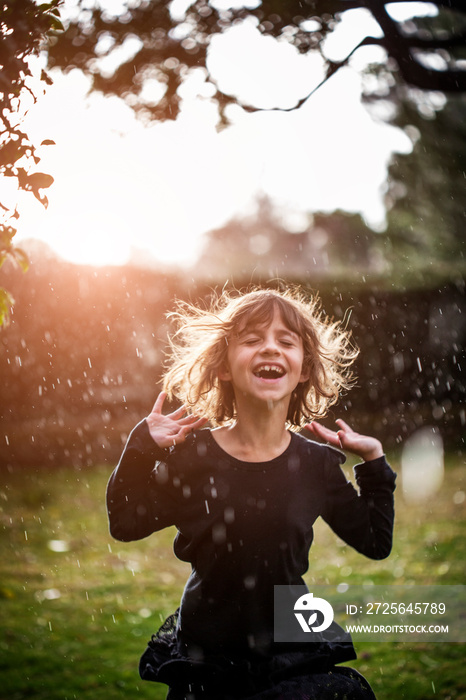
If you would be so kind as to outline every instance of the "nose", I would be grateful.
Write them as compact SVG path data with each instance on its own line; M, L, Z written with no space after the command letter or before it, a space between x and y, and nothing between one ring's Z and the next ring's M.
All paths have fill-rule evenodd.
M265 354L278 354L279 350L278 344L275 336L271 334L267 334L264 338L263 344L262 345L261 352Z

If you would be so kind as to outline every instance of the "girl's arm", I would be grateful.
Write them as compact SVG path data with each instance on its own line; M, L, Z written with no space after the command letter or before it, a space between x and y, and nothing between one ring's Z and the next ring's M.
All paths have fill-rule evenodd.
M317 436L324 439L334 446L346 449L361 457L365 462L354 467L354 471L359 492L354 487L346 478L338 462L329 454L325 470L325 481L327 497L322 516L339 537L358 551L373 559L382 559L388 556L391 550L394 518L394 503L393 494L396 476L386 461L381 444L377 439L355 433L344 421L338 420L340 431L333 431L314 423L307 427Z
M143 419L131 432L118 464L111 476L107 488L107 505L110 533L117 540L130 541L144 538L153 532L173 524L174 506L169 495L164 493L165 487L158 482L156 468L158 461L164 468L169 452L158 447L151 437L147 422Z
M118 465L110 478L107 489L107 506L111 536L119 540L126 541L141 539L156 531L173 524L177 508L177 503L171 489L167 471L169 467L165 463L169 458L170 448L184 441L189 432L203 425L206 421L195 416L184 417L186 410L181 408L166 416L161 413L166 394L162 392L157 399L151 413L132 430Z

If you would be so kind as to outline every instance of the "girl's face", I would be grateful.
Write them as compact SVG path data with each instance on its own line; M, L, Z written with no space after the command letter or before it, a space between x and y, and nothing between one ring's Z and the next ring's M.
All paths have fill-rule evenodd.
M275 309L271 323L258 325L247 325L229 340L227 356L227 367L219 374L220 380L231 381L236 399L240 396L269 404L285 401L289 403L292 393L298 384L308 379L308 375L303 372L303 360L304 356L302 339L285 325L278 310Z

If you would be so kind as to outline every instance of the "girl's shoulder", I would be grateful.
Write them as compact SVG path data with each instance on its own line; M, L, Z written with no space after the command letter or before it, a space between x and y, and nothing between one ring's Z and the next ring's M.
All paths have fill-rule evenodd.
M301 473L305 475L306 480L310 479L315 489L319 486L326 489L333 486L340 487L347 483L347 479L341 467L346 460L346 455L342 452L332 446L315 441L300 433L294 435L294 441L296 445L297 451L296 463L300 465L301 469Z
M343 464L346 460L346 455L341 451L329 445L318 442L310 438L304 433L293 433L292 438L295 444L295 448L298 452L307 454L314 459L319 459L325 464Z

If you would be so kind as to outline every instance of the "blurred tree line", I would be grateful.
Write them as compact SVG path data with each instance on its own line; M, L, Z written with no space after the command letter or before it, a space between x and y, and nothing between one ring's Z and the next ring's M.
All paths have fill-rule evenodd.
M127 267L119 268L95 268L64 263L39 255L26 277L10 266L7 271L7 280L17 299L10 325L0 334L0 383L2 387L0 451L0 465L11 468L74 465L78 467L105 462L115 463L130 429L149 412L159 388L169 329L165 314L172 309L175 296L197 302L211 294L214 285L190 273L171 273ZM345 319L362 351L356 367L358 382L328 418L330 424L338 416L348 419L356 429L371 431L383 438L388 447L396 447L420 425L437 426L449 448L464 449L465 388L466 304L464 281L460 278L433 287L393 289L354 278L336 283L331 273L316 274L314 262L308 258L309 271L304 280L306 288L319 290L325 312L336 319ZM250 275L233 281L237 289L252 280L267 284L267 278L252 272L259 253L251 259ZM289 234L289 244L293 246L293 234Z

